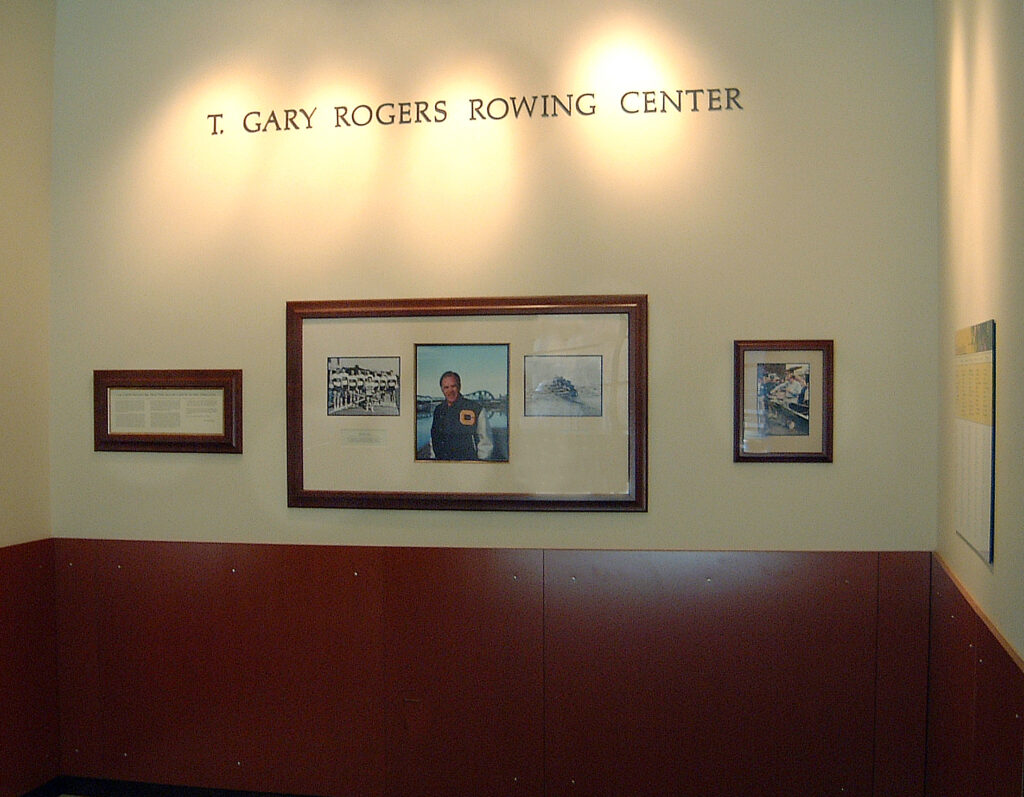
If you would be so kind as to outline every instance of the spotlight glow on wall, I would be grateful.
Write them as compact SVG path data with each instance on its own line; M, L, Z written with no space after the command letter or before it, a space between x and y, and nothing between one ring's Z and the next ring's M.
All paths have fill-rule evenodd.
M385 161L386 138L379 129L339 126L334 103L350 97L360 98L378 96L381 92L367 80L348 76L327 75L311 79L295 96L315 98L316 122L312 130L275 136L268 151L263 177L274 193L261 198L258 211L264 215L265 232L278 247L309 247L318 251L330 251L343 243L365 219ZM302 234L305 240L295 240Z
M575 127L582 153L586 157L588 170L622 186L631 185L647 189L676 177L686 155L690 113L675 111L665 100L675 98L684 74L673 45L663 40L651 26L645 26L632 20L614 19L587 35L570 61L565 78L566 85L585 87L597 95L599 107L599 124L580 124Z
M117 200L128 203L121 213L111 215L130 220L141 245L176 250L199 250L227 226L238 214L252 188L254 174L260 167L259 151L236 135L232 137L210 135L211 123L207 117L213 107L228 117L239 117L259 99L259 88L243 69L229 69L189 87L169 100L132 139L124 161L116 166L120 180Z
M997 271L1012 264L1003 232L1007 227L1006 209L1008 192L1004 176L1012 172L1003 166L999 132L1006 127L1000 116L1001 97L1010 90L999 84L999 69L995 61L996 21L982 3L976 7L956 6L952 26L947 117L949 126L948 173L946 201L950 216L949 254L958 265L952 272L959 282L952 294L966 307L992 307L997 284ZM965 308L960 315L969 318L970 312Z
M403 188L394 198L396 228L410 250L429 260L462 267L472 264L479 267L487 262L486 254L506 238L521 207L522 170L516 155L516 126L507 124L489 124L472 121L462 108L449 108L449 114L443 125L425 125L403 141L402 157L393 184ZM487 76L488 68L475 64L465 64L421 89L419 96L461 98L498 96L497 81Z
M337 248L362 220L380 169L382 137L369 129L339 130L334 126L330 97L375 96L380 91L355 78L330 82L313 79L296 89L282 87L247 66L221 70L174 95L139 134L120 169L120 195L131 199L124 211L146 247L156 247L179 256L202 253L218 242L251 241L299 256Z

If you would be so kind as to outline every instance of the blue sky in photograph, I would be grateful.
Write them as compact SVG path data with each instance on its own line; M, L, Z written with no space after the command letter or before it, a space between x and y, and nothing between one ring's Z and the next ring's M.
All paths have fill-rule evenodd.
M462 344L440 345L429 344L416 346L416 368L417 394L438 397L442 396L439 384L441 374L449 370L457 371L461 377L463 393L469 393L482 389L488 390L496 396L508 394L508 346L504 344Z

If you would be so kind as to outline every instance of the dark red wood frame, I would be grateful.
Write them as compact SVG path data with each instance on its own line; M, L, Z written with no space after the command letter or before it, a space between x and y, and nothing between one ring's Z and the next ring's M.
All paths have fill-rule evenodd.
M568 296L373 300L299 301L286 303L288 505L294 507L409 509L603 511L647 511L647 296L641 295ZM302 392L303 322L308 319L440 316L552 315L552 314L625 314L628 320L630 465L633 493L623 498L569 496L564 498L541 497L533 494L443 493L400 491L378 492L339 490L307 490L304 485Z
M832 340L736 340L734 344L734 430L733 457L735 462L833 462L833 386L834 356ZM745 354L749 351L809 351L821 351L823 372L820 382L822 422L822 446L819 452L784 452L752 453L743 451L742 445L744 424L744 383L745 375L744 364Z
M242 370L94 370L94 451L182 452L242 454ZM110 389L220 389L224 392L223 413L223 433L218 435L174 434L113 434L108 431L109 393Z

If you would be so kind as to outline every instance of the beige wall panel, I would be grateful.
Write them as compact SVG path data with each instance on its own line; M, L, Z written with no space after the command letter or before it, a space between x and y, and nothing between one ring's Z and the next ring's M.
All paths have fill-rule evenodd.
M949 1L936 4L939 51L941 204L942 210L940 371L942 380L940 443L940 502L938 551L1000 633L1020 652L1024 650L1024 595L1019 574L1024 570L1024 430L1020 420L1024 412L1024 190L1024 157L1020 145L1024 115L1024 9L1015 0ZM956 330L991 319L996 321L996 400L994 562L989 566L955 532L955 482L953 341Z
M54 520L57 536L314 543L634 548L931 549L935 540L937 492L937 204L933 11L931 2L829 4L712 2L504 3L175 3L58 4L54 252ZM644 515L474 513L290 510L286 507L284 306L287 300L640 292L650 294L650 511ZM93 453L90 374L100 368L244 368L245 453L242 457ZM732 463L732 340L752 338L830 338L836 341L835 462L826 466ZM596 108L573 101L573 114L476 120L493 98L592 93ZM628 92L738 88L732 109L711 110L730 95L697 94L699 111L624 113L620 98ZM338 127L336 105L349 108L425 102L417 122ZM316 107L311 127L247 134L242 119Z
M0 161L0 385L0 546L49 537L50 533L48 433L49 415L49 324L50 170L53 88L53 47L55 24L55 3L31 0L13 0L0 5L0 103L5 119Z

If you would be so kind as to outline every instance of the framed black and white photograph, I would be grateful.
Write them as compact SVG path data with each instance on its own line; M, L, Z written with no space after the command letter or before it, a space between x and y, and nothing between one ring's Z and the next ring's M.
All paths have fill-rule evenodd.
M751 341L734 341L734 462L832 462L833 394L833 342L829 340L755 340Z
M373 415L400 416L401 382L400 357L375 356L357 357L332 356L327 358L327 415L358 416Z
M524 359L524 415L530 417L601 417L603 405L603 357L599 355L526 355Z
M311 301L288 302L286 312L288 506L352 508L592 511L647 511L647 298L642 295ZM381 353L372 357L354 356L361 352Z

